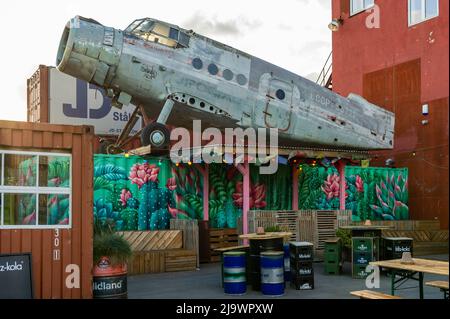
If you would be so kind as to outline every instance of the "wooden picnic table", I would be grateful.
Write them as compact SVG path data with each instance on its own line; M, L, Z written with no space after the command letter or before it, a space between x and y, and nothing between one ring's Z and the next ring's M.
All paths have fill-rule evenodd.
M415 280L419 282L419 287L420 299L423 299L423 293L424 273L448 276L449 274L449 261L441 261L425 259L413 258L413 263L411 264L402 263L402 259L389 260L370 262L370 265L382 268L389 269L391 273L391 294L394 295L396 290L398 290L401 285L408 280ZM400 277L400 279L396 279L396 275ZM414 276L418 274L418 278Z
M243 239L254 240L277 239L275 238L288 238L293 235L292 234L291 232L268 232L264 234L260 234L254 233L240 235L239 238Z

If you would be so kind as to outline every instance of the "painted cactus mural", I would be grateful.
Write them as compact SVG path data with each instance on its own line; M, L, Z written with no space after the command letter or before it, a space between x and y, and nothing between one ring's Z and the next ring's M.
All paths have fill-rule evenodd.
M96 155L94 161L94 218L104 224L109 224L116 230L156 230L169 228L171 218L202 218L202 191L201 176L195 168L176 167L169 161L162 161L155 159L147 159L139 157L132 157ZM194 180L195 187L188 187ZM186 181L186 171L189 175ZM200 202L200 210L197 202ZM191 209L195 209L194 214Z

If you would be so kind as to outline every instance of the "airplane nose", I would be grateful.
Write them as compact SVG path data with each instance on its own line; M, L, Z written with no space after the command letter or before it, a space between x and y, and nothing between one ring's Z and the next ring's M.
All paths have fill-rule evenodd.
M60 42L57 55L57 67L60 71L91 83L104 87L109 87L114 77L116 68L119 62L123 39L121 32L112 28L104 26L93 20L84 18L77 16L69 21L65 27Z

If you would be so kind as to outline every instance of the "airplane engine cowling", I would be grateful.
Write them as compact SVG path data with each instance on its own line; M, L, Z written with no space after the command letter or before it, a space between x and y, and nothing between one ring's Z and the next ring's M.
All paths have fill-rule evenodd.
M105 87L109 87L114 76L116 68L119 63L123 39L121 32L112 28L106 27L93 20L86 19L78 16L69 21L65 27L60 42L56 62L58 70L91 83L95 83L100 86Z

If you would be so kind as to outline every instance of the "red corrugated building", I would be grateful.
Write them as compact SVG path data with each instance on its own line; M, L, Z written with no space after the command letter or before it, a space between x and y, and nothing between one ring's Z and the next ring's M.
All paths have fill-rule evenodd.
M332 35L333 57L332 85L333 91L345 96L352 92L362 95L371 102L394 112L396 116L394 151L380 152L370 165L383 166L387 159L393 159L395 167L408 167L410 179L409 207L411 219L440 219L442 228L448 229L449 203L448 169L449 77L449 1L445 0L332 0L332 19L338 20L338 27Z

